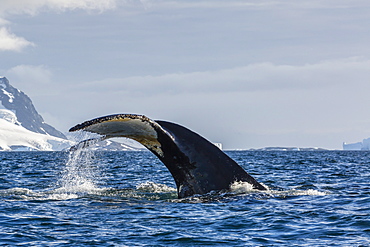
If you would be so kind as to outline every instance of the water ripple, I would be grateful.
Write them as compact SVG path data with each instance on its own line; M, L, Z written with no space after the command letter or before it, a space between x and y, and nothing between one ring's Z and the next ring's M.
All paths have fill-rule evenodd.
M235 184L232 191L214 193L177 200L174 181L164 166L149 152L80 153L73 157L69 153L57 152L22 152L0 153L0 245L53 246L158 246L166 245L177 246L202 246L206 245L235 246L370 246L370 187L368 183L370 171L370 152L324 152L229 152L228 154L260 181L270 188L266 191L255 191L246 184Z

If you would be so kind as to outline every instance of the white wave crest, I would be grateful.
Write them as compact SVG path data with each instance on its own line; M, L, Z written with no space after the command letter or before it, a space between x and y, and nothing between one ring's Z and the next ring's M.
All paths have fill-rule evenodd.
M309 190L294 190L290 191L291 195L307 195L312 196L310 195L315 196L324 196L328 194L328 193L312 189L307 189Z
M247 182L237 181L233 183L232 183L230 187L230 191L233 193L241 194L251 192L253 189L253 185Z
M269 187L264 184L261 184L268 190L262 191L254 189L253 190L253 185L247 182L244 182L239 181L232 183L230 187L230 191L231 193L240 194L245 194L255 192L257 191L264 194L274 196L324 196L328 194L327 192L319 191L314 189L300 190L293 189L289 190L285 190L283 191L270 189Z
M176 189L163 184L159 184L152 182L151 182L147 181L149 182L142 183L136 186L136 189L142 191L154 193L163 193L172 192L176 192Z
M66 200L75 199L81 197L77 194L71 193L52 193L54 194L49 194L45 197L41 199L45 200L62 201Z
M301 190L292 189L290 190L282 190L284 191L276 190L268 190L261 193L265 193L268 195L280 197L300 196L324 196L329 194L329 193L313 189Z
M16 187L8 189L0 190L0 196L4 196L17 195L28 195L33 194L35 193L31 190L26 188L22 188Z
M96 186L93 182L89 181L84 181L78 180L78 183L74 184L69 184L65 186L58 188L53 191L56 193L91 193L93 194L101 192L106 190L106 188L101 188Z
M35 191L25 188L21 188L15 187L17 188L13 188L2 190L0 190L0 196L3 197L9 197L9 198L5 200L11 201L16 200L40 200L44 201L49 200L65 200L79 197L75 194L67 193L61 193L53 191Z

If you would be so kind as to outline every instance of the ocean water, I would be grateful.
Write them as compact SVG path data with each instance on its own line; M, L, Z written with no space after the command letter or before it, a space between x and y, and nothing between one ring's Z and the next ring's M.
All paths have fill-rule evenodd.
M78 151L73 153L61 152L0 152L0 246L370 246L370 152L360 151L285 152L231 151L227 153L259 181L270 187L267 192L253 191L247 184L234 184L232 191L225 193L215 193L178 200L172 177L163 164L149 152L98 152Z

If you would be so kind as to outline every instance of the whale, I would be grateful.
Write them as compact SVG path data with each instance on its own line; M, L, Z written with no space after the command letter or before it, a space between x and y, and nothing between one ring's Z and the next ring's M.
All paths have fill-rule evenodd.
M101 117L86 121L71 128L69 132L82 131L98 134L100 138L94 139L89 139L81 142L76 146L84 148L97 141L112 138L123 137L135 140L141 144L158 157L167 168L174 179L177 189L178 198L184 198L196 195L203 195L214 191L216 192L229 191L232 184L236 182L246 182L252 185L255 190L266 190L267 188L260 183L218 147L203 137L189 129L176 123L159 120L152 120L144 115L132 114L115 114Z

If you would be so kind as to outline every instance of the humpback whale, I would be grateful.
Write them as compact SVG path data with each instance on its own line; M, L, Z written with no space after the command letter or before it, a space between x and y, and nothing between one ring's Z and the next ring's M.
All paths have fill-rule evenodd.
M101 117L86 121L73 127L68 131L72 132L81 130L87 132L96 133L102 136L99 140L118 137L124 137L132 139L140 143L160 159L169 170L175 181L177 188L178 197L183 198L198 194L200 195L215 191L229 190L232 183L237 182L247 182L252 185L254 189L263 190L267 190L264 186L258 182L231 158L213 144L198 134L178 124L165 121L153 120L143 115L129 114L115 114ZM83 147L88 145L89 140L81 142Z

